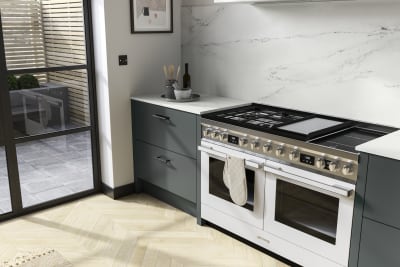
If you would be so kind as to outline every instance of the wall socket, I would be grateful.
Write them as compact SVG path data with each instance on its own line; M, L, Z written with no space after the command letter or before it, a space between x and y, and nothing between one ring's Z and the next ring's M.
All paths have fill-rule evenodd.
M119 65L121 66L128 65L128 60L127 55L119 55Z

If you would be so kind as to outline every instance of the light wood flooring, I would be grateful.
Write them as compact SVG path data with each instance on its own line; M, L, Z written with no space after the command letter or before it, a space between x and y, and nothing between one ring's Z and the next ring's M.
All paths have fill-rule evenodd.
M120 200L113 200L103 195L97 195L13 220L0 223L0 262L14 257L17 253L30 251L40 248L50 248L58 251L75 266L134 266L159 267L164 266L173 267L194 266L192 267L219 266L234 267L238 266L249 267L284 267L285 265L270 257L212 228L197 226L195 218L180 211L147 195L142 194L127 197Z

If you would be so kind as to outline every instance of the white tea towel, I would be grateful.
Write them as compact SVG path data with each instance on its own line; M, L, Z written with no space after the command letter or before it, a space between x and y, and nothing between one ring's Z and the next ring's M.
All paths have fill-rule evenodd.
M225 163L223 174L223 179L225 186L229 189L231 198L234 203L240 206L246 205L247 199L247 187L245 169L245 163L244 159L236 158L237 157L228 156Z

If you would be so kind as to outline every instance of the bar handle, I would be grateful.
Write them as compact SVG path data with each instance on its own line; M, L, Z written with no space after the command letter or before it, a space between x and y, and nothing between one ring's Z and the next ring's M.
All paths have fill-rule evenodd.
M171 119L167 116L166 116L158 114L153 114L152 117L162 120L167 121L168 121Z
M161 162L167 165L168 164L172 161L171 160L163 158L162 156L157 156L159 157L154 157L153 159Z

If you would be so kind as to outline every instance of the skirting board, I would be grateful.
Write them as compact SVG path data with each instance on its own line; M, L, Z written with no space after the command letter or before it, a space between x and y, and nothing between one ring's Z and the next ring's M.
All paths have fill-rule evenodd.
M102 185L102 189L103 193L113 199L118 199L122 197L127 196L134 193L135 189L135 187L134 183L129 184L115 188L111 188L107 185L103 183Z

